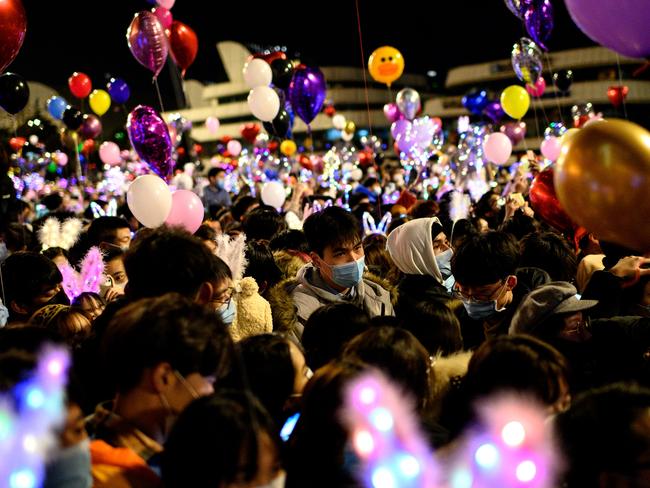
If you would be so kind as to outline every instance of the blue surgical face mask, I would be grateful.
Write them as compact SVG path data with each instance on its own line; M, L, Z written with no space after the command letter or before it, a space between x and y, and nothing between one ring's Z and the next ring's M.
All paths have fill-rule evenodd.
M228 302L224 304L216 310L222 321L227 325L231 325L233 322L235 317L236 307L235 301L232 297Z
M351 288L357 285L361 281L365 267L365 261L364 257L362 257L355 261L339 265L327 265L330 267L332 275L332 281L343 288Z
M216 182L216 186L219 190L223 190L225 187L225 181L220 179L217 179Z
M441 273L443 280L447 280L452 275L451 268L451 259L453 255L452 249L447 249L447 250L435 256L436 262Z
M463 304L470 318L477 320L490 318L499 312L505 311L505 306L499 309L497 303L503 292L503 289L494 300L483 300L479 301L475 300L462 299Z

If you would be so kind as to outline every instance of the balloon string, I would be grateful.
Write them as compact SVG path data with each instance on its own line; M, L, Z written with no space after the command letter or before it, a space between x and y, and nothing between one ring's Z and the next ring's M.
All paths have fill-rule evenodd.
M362 68L363 77L364 83L364 90L366 102L368 121L369 133L372 138L373 133L371 121L371 117L369 99L367 78L365 60L365 55L363 46L362 33L359 4L359 0L355 0L357 22L358 26L358 32L360 49Z
M622 90L623 88L622 72L619 55L616 52L616 59L618 72L619 84L620 89ZM622 92L622 100L623 110L624 116L627 121L628 117L626 105L626 97Z
M538 117L537 110L534 103L533 102L533 106L535 121L537 132L538 137L541 137L541 133L540 128Z
M561 120L564 126L564 121L558 95L559 88L555 84L554 96L559 114ZM545 56L548 67L551 80L553 80L553 69L552 67L550 58L547 52L545 52L544 55Z
M156 90L160 106L161 110L161 112L165 112L164 107L159 86L157 79L158 78L154 78L153 80Z

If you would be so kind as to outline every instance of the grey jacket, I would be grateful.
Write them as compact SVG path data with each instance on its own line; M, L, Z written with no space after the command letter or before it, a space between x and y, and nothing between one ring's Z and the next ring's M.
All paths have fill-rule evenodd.
M351 303L363 309L372 317L386 315L393 316L394 312L389 292L374 282L364 278L351 292L347 297L314 284L321 281L318 271L311 263L300 269L296 277L299 283L290 293L297 309L298 321L296 328L296 333L302 336L305 324L312 313L319 308L325 305L338 302L345 303Z

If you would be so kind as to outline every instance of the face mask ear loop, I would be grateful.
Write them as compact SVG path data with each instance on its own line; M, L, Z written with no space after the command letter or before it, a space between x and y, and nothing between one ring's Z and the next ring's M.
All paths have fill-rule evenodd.
M2 267L0 264L0 286L2 294L2 300L4 305L8 308L9 306L6 302L5 290L4 285L2 269Z

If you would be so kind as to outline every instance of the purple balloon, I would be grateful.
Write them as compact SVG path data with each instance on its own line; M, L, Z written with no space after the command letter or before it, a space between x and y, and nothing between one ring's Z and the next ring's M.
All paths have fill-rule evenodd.
M288 99L295 112L308 126L321 110L326 97L326 84L324 76L320 69L303 66L299 66L295 71L288 89Z
M391 125L391 134L396 140L400 136L405 135L408 130L410 130L411 123L405 119L399 119Z
M500 132L504 134L509 138L513 145L516 145L524 139L526 134L526 123L522 121L511 121L507 122L500 127Z
M98 117L94 115L90 114L86 114L83 116L83 120L82 124L78 130L79 135L85 139L93 139L100 135L102 131L102 124Z
M589 37L596 42L623 55L635 58L646 58L650 56L650 30L647 25L650 18L650 3L646 0L599 0L596 4L591 0L565 0L566 7L577 26Z
M534 0L524 15L524 21L527 31L530 36L543 50L548 51L546 44L554 27L553 8L549 0Z
M428 116L424 116L413 121L403 120L398 121L393 124L392 129L394 128L396 134L395 139L400 150L407 153L415 149L420 150L426 149L431 143L436 131L436 125Z
M131 144L141 159L149 164L153 172L162 178L168 180L173 170L172 149L172 143L167 126L164 121L154 109L147 106L139 105L128 115L126 127Z
M529 6L530 6L531 0L504 0L506 6L514 15L523 20L526 12Z
M127 83L123 79L117 78L111 78L107 85L107 89L110 95L112 101L117 104L123 104L129 99L130 95L130 90Z
M487 105L483 110L483 114L495 123L499 123L505 116L505 112L503 110L499 101L490 101Z
M388 121L392 123L397 121L405 117L401 113L396 103L390 103L384 105L383 110L386 117Z
M129 48L131 52L138 62L148 69L153 72L155 79L157 77L164 66L167 58L169 49L167 37L161 23L153 12L143 11L135 15L127 31L127 40Z

